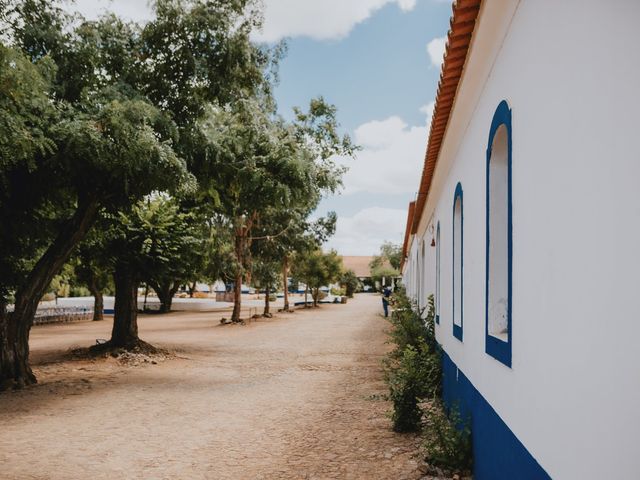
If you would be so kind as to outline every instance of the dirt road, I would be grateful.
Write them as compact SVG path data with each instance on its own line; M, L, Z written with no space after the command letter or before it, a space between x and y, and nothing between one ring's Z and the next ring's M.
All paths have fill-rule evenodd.
M7 479L301 479L418 479L415 437L391 433L385 413L390 405L380 397L386 390L380 373L380 361L386 349L384 331L388 325L379 315L379 297L362 295L344 305L326 305L319 309L280 315L243 326L219 326L220 313L175 313L163 316L145 316L140 319L141 338L175 353L170 359L134 366L112 359L63 361L70 348L91 345L98 338L108 338L111 321L37 327L32 330L32 356L40 384L26 390L0 394L0 478Z

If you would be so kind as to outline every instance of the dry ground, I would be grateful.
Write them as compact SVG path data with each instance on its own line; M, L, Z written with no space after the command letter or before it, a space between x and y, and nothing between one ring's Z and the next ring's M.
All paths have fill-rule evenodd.
M385 350L385 321L380 315L379 296L360 295L346 305L326 305L316 310L300 311L241 326L220 326L218 322L223 313L175 313L163 316L143 316L140 320L141 338L174 353L174 357L136 366L123 364L114 359L68 360L71 347L86 346L109 336L111 321L35 327L31 335L32 357L40 384L29 389L0 395L0 478L7 479L332 479L419 479L416 460L417 442L414 436L393 434L385 414L390 405L380 397L386 392L379 365Z

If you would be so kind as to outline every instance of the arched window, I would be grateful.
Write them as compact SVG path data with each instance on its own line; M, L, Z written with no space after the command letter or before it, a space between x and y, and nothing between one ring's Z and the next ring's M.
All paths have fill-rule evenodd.
M453 335L461 341L463 340L463 239L463 192L461 184L458 183L455 190L453 209Z
M511 367L512 323L512 176L511 170L512 158L512 134L511 111L506 101L502 101L497 108L491 126L487 151L487 165L486 186L487 190L486 221L486 303L485 307L486 325L486 352L506 365Z
M436 231L436 282L435 309L435 321L438 325L440 321L440 297L441 293L440 284L440 273L441 269L440 256L441 249L440 236L440 224L438 221Z

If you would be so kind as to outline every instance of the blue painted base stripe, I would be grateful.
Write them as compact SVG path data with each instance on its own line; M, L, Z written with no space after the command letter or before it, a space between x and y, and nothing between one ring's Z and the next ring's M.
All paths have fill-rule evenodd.
M496 412L445 352L443 352L443 383L444 401L448 408L457 405L463 417L471 417L472 427L472 437L474 456L474 480L545 480L551 478L527 450Z

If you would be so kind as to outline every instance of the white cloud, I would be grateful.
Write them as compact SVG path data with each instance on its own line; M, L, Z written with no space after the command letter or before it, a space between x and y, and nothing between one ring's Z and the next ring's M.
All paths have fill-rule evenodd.
M392 116L385 120L381 121L375 120L364 124L358 127L355 131L355 138L356 143L363 147L377 150L384 148L388 148L399 141L407 128L407 124L398 116Z
M351 217L338 217L336 233L325 245L325 249L334 248L342 255L372 255L377 254L383 241L387 240L397 243L402 243L406 221L406 210L384 208L380 207L370 207L362 210Z
M400 8L404 11L412 11L416 4L416 0L397 0L397 2Z
M70 2L66 4L66 9L80 12L82 15L90 19L95 19L108 11L113 12L127 20L139 22L145 22L152 18L152 11L149 0L76 0L75 4Z
M293 0L264 0L265 10L265 21L263 31L255 36L256 40L268 42L274 42L286 37L306 36L318 40L338 39L346 37L354 26L370 17L373 13L386 5L395 3L404 11L410 11L416 6L416 0L317 0L313 1Z
M373 194L413 194L417 190L419 178L423 165L429 126L433 109L433 101L419 109L426 115L426 123L421 126L410 126L398 116L392 116L384 120L375 120L359 126L355 131L354 141L363 148L356 155L356 159L337 159L340 163L348 167L349 171L344 175L344 195L362 192L367 192Z
M258 41L275 42L285 37L305 36L318 40L339 39L348 35L355 25L362 22L387 4L396 4L402 11L412 11L418 0L263 0L265 11L265 24L262 32L255 32L254 39ZM77 11L90 19L95 19L108 11L114 12L128 20L144 22L152 18L151 0L76 0L75 3L68 2L65 8L70 11Z
M434 109L435 107L435 101L432 101L427 104L423 106L420 108L420 112L424 113L426 115L427 121L428 122L430 122L432 118Z
M426 48L432 65L439 68L443 62L443 58L445 50L446 42L446 36L444 37L434 38L428 43Z

